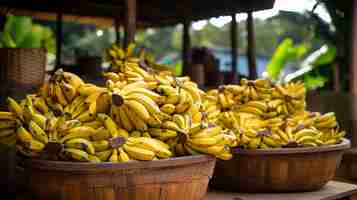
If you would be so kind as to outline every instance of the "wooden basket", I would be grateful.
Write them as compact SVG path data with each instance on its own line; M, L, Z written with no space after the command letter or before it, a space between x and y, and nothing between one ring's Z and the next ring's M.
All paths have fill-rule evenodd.
M37 160L29 161L26 165L25 171L29 179L28 185L35 199L42 200L146 200L200 200L204 198L207 189L209 178L212 175L215 164L215 158L208 156L200 155L144 162L112 163L77 163Z
M344 151L350 147L350 140L344 139L340 144L313 148L284 148L264 150L263 149L253 150L239 150L235 153L235 157L229 161L217 161L215 171L212 179L210 183L212 187L225 190L241 192L298 192L318 190L322 187L335 176L336 169L338 168Z
M37 87L43 83L45 75L46 59L46 49L42 48L0 48L0 60L1 78L2 84L6 84L5 85L6 90L2 92L8 91L25 90L30 90Z

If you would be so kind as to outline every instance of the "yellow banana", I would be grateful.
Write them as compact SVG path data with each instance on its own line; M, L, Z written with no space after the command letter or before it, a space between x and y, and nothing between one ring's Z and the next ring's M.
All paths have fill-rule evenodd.
M113 149L111 156L109 158L109 162L115 162L113 163L119 162L118 152L117 149Z
M65 148L62 153L69 159L78 161L87 162L85 161L90 161L89 158L88 153L82 150L73 148Z
M23 115L23 110L21 106L13 99L10 97L7 98L7 103L10 111L16 115L16 116L22 120L24 120Z
M146 149L140 148L134 146L130 146L124 143L123 148L128 155L132 158L136 159L137 160L147 160L149 161L154 159L155 157L155 153L152 151Z
M90 137L96 133L95 129L91 128L92 127L78 126L80 127L76 127L69 130L68 131L66 135L60 139L61 144L67 140L74 138L82 138L86 139Z
M121 121L122 126L127 130L130 131L134 129L134 125L131 122L127 114L129 112L128 108L124 105L123 104L120 108L119 106L119 113Z
M100 160L104 162L108 161L109 157L112 155L112 151L114 150L110 149L109 150L98 152L97 151L95 155L100 159Z
M67 140L65 143L65 148L74 148L83 150L89 153L89 154L93 154L95 153L95 149L93 144L88 140L81 138L72 138L74 139Z
M128 100L124 102L125 106L126 104L130 110L134 112L141 118L146 122L149 120L150 120L151 116L145 106L138 102L139 101L132 100Z
M29 129L33 136L35 138L45 144L49 143L48 142L48 137L44 130L36 123L34 121L30 121L29 125Z
M124 148L118 148L118 160L121 162L126 162L130 161L130 157L129 156L123 149Z

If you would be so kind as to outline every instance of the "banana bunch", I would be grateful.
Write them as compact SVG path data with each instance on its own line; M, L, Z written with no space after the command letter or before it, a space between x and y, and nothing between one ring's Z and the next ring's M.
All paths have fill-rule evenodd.
M12 114L15 112L10 112L0 111L0 144L8 146L14 146L16 143L16 127L18 123L17 119L15 114ZM17 104L13 99L9 98L8 101L8 105L11 101L11 106L12 104L14 102ZM22 114L21 110L17 110L21 116L22 116ZM16 109L19 107L11 107Z

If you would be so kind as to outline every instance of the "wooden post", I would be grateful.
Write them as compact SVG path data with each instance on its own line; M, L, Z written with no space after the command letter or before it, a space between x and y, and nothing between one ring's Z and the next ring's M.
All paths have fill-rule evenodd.
M136 0L125 0L126 13L125 14L125 31L124 42L124 46L127 47L129 43L135 42L136 23Z
M248 59L249 75L249 79L255 79L257 78L256 59L255 44L255 40L254 25L252 12L248 12L247 24L248 40L248 44L247 55Z
M56 30L56 61L55 70L59 68L60 68L61 64L61 53L62 49L63 35L62 30L64 29L62 28L63 22L63 16L62 12L58 12L60 13L57 13Z
M357 93L357 0L353 0L352 3L352 24L351 31L352 29L351 38L351 55L350 76L350 92L352 99L351 98L352 106L352 117L351 115L352 124L351 139L352 147L357 147L357 137L356 133L357 129L357 105L356 101Z
M187 73L189 65L188 61L189 51L191 46L190 35L190 28L191 24L190 21L185 20L183 24L183 30L182 47L182 60L183 74L187 75Z
M232 14L231 17L232 18L231 25L231 34L230 32L231 40L231 55L232 63L231 70L233 77L232 81L233 83L237 83L238 79L237 74L237 67L238 59L237 61L238 54L238 50L237 43L238 39L237 34L237 25L236 14Z
M353 95L357 95L357 0L353 0L352 11L352 32L351 37L352 35L351 42L351 57L350 76L350 93Z
M120 32L120 26L119 21L116 17L114 20L115 31L116 41L117 44L120 43L121 39Z

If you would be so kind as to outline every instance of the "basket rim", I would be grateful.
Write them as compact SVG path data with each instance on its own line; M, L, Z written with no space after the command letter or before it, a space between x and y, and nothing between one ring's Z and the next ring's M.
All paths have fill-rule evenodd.
M170 158L166 159L162 159L150 161L140 161L120 163L113 163L107 162L101 163L79 162L57 161L42 160L34 159L30 159L25 161L25 168L44 170L56 171L71 172L94 172L107 171L109 172L121 170L126 170L143 169L145 168L150 169L168 167L173 167L182 166L200 163L211 162L217 160L213 157L208 155L196 155L194 156L187 156Z
M282 148L262 149L256 149L254 150L236 148L232 150L235 155L268 155L289 154L306 154L324 152L338 151L345 150L349 149L351 146L350 141L347 139L343 138L341 142L338 144L325 146L313 147L307 147L287 148Z

